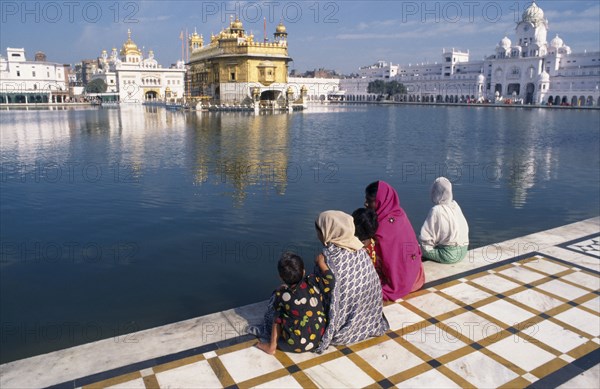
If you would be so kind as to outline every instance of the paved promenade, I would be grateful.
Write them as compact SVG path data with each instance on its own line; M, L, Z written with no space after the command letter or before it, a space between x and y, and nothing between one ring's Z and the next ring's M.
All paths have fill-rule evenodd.
M600 216L569 225L472 250L462 262L451 266L425 262L427 281L424 289L394 303L387 303L384 310L392 329L385 335L352 345L329 348L325 354L289 354L278 351L275 356L270 356L253 347L257 340L243 332L246 326L260 322L266 301L140 332L115 339L109 339L5 364L0 366L0 388L55 387L173 388L230 387L299 388L303 387L440 388L463 387L544 387L595 388L600 386Z

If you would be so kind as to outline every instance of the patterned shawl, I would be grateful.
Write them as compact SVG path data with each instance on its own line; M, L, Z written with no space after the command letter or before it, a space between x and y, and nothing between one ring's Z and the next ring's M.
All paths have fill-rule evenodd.
M336 281L333 291L329 308L329 323L316 352L321 353L327 349L330 344L338 345L355 343L374 336L379 336L389 329L389 325L383 313L381 285L373 264L366 250L362 249L356 251L352 251L339 247L334 244L330 244L322 250L329 267L334 274Z

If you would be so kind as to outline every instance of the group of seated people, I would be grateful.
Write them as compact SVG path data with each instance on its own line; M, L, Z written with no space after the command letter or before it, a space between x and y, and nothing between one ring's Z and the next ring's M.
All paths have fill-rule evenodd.
M283 284L272 293L262 325L248 327L248 332L262 339L256 347L272 355L277 348L287 352L323 352L331 345L346 345L384 334L390 327L383 313L383 300L395 301L421 288L426 283L422 260L431 260L442 263L456 263L466 256L468 245L468 225L460 207L453 199L451 182L442 176L434 181L431 191L431 199L434 204L422 226L418 240L409 220L401 206L397 192L385 181L377 181L367 186L365 192L365 208L358 209L350 215L340 211L324 211L316 218L315 225L318 238L324 247L315 260L315 270L310 275L306 273L302 258L291 252L284 252L278 263L278 271Z

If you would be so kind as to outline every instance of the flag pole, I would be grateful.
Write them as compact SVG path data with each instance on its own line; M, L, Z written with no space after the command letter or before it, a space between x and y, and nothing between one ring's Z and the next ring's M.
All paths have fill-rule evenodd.
M184 45L183 28L180 33L181 45L181 52L182 56L181 57L182 61L185 61L184 50Z

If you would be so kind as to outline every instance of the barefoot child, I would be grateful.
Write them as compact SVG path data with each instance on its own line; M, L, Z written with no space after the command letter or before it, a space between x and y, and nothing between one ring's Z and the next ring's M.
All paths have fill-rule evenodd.
M284 283L275 293L275 317L272 328L270 342L266 343L258 343L257 347L269 354L274 354L278 346L281 351L298 353L313 350L319 343L327 325L327 317L323 305L323 296L330 293L334 285L334 277L326 263L323 255L319 254L315 261L320 274L305 275L303 260L296 254L289 252L284 252L281 257L278 264L278 272Z

